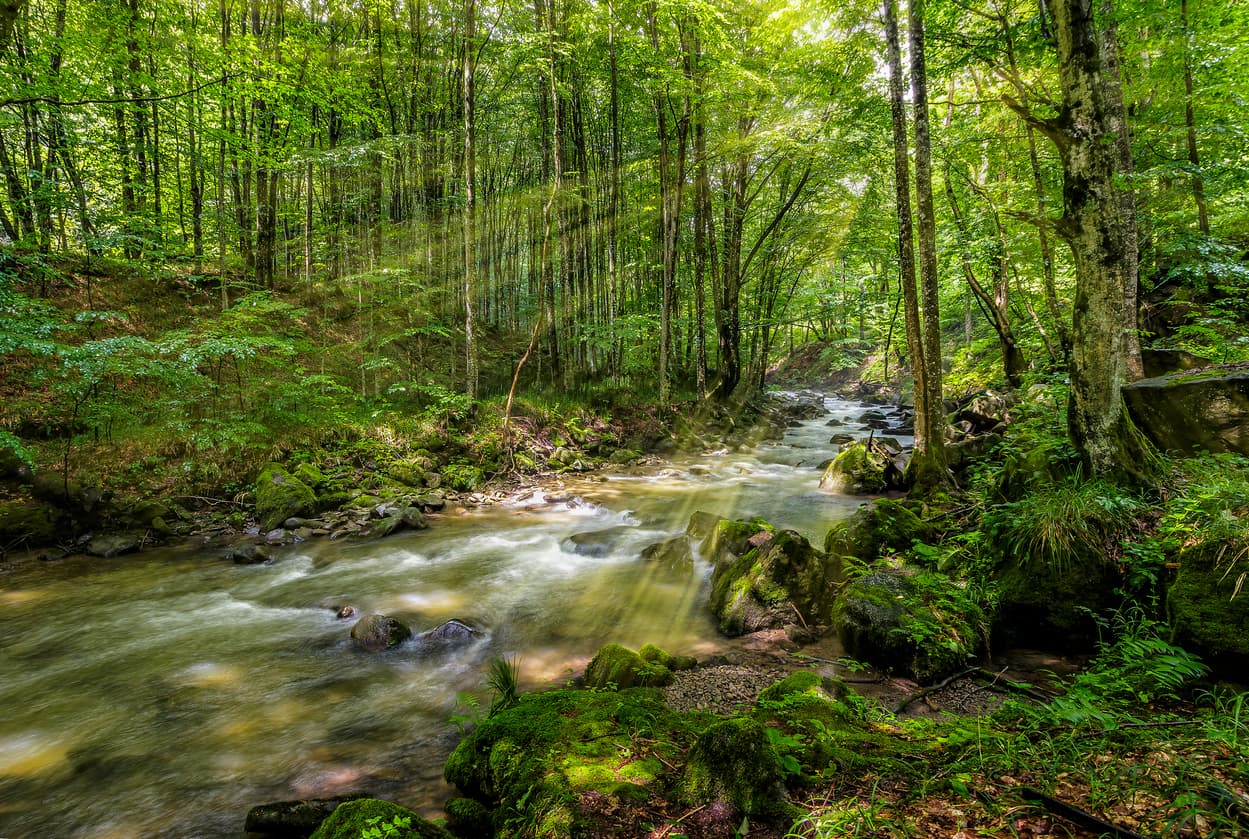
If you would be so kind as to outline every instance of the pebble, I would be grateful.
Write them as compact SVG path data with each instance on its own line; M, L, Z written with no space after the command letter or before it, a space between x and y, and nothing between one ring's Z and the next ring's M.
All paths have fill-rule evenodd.
M769 669L730 664L697 668L675 673L675 681L664 689L664 699L666 704L678 711L700 710L723 714L734 713L742 706L753 704L761 691L788 674L785 669Z

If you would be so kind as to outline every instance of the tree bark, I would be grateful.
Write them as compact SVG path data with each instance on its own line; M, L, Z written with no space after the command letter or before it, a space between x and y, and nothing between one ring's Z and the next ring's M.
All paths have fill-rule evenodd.
M476 199L475 188L476 166L475 117L475 61L476 55L475 30L476 0L464 0L464 52L462 81L464 144L463 269L464 275L465 337L466 366L465 371L466 393L471 400L477 398L478 380L478 363L474 316L474 305L476 293Z

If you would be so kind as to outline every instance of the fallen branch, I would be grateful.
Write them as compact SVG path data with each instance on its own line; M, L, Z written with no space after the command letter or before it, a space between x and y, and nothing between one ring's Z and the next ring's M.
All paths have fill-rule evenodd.
M1065 819L1081 827L1102 835L1109 835L1117 839L1146 839L1143 835L1127 829L1119 827L1083 810L1027 787L1021 787L1017 790L1023 798L1037 801L1050 813Z
M980 668L976 667L972 667L949 677L941 682L922 689L912 694L894 708L893 713L896 714L901 713L904 709L917 700L936 692L946 687L957 680L964 678L977 672Z
M687 812L678 818L670 822L659 835L659 839L662 839L668 835L672 828L682 823L683 820L695 814L709 806L708 804L704 804Z
M1048 704L1055 697L1036 690L1025 684L1002 678L1002 674L1005 670L995 673L984 668L975 668L976 672L984 678L990 679L986 688L999 692L1003 692L997 686L999 682L1011 691L1027 696L1039 702Z
M176 500L192 500L207 503L211 505L222 504L226 504L238 506L247 506L242 502L226 499L221 499L202 496L188 495L172 496Z

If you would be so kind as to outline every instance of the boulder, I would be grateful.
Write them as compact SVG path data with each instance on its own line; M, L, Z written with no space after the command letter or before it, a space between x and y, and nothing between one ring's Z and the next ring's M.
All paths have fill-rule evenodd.
M712 572L710 606L724 634L734 636L769 628L780 628L793 621L795 611L806 624L826 623L831 612L836 584L845 579L839 558L830 558L810 545L805 538L793 531L768 532L761 531L743 544L743 552L730 564L718 564Z
M321 824L312 835L312 839L360 839L371 835L391 839L455 839L445 829L422 818L412 811L399 805L376 799L362 798L340 804Z
M736 521L720 518L710 530L699 546L700 555L717 568L730 565L749 549L747 544L761 533L771 533L773 529L770 524L760 519L745 521Z
M614 450L607 458L608 462L613 464L622 465L630 463L639 459L643 456L639 451L632 449L623 448Z
M494 832L491 813L482 803L470 798L456 797L448 800L444 806L447 817L447 827L454 835L463 839L475 839L492 836Z
M604 529L574 534L566 539L561 544L561 549L567 552L582 556L593 557L603 557L609 555L616 547L624 536L635 529L624 525Z
M387 508L383 517L370 531L371 536L379 538L387 536L404 529L417 530L425 529L428 525L423 514L419 508L412 506L395 506Z
M642 549L641 558L648 562L655 562L670 570L685 571L692 569L693 559L689 538L685 536L680 536L649 545Z
M783 781L784 773L780 758L763 726L752 718L740 717L715 723L699 735L687 757L678 795L684 804L694 807L710 806L717 803L729 805L738 813L766 820L791 818L794 812L792 806L787 803Z
M378 614L372 614L363 617L354 624L350 634L353 641L359 648L372 652L381 651L397 645L409 639L412 635L410 628L395 618Z
M140 538L132 534L110 534L92 537L87 545L85 552L89 555L106 558L111 558L140 551Z
M263 469L254 486L257 518L262 532L274 530L289 518L311 516L317 511L317 498L309 487L277 463L269 463Z
M319 468L313 464L309 463L300 463L292 470L292 474L303 483L314 490L320 488L326 484L326 478Z
M485 479L483 471L479 468L470 464L458 463L444 466L441 473L442 484L455 491L462 492L472 492L476 490L483 484Z
M1155 348L1142 348L1141 356L1145 377L1150 378L1166 375L1171 373L1209 367L1215 364L1212 360L1183 350Z
M1010 411L1017 399L1011 394L997 394L988 391L973 397L955 411L952 418L954 424L967 423L967 433L978 434L987 432L1010 420Z
M718 523L725 520L722 516L704 511L697 511L692 514L686 529L686 535L691 539L701 543L710 535Z
M663 664L648 662L636 652L617 644L608 644L600 649L586 668L584 679L586 688L605 689L611 687L622 689L634 687L660 687L671 683L673 679L671 671Z
M661 665L672 671L684 671L694 669L697 665L697 660L691 656L674 656L654 644L646 643L638 651L639 657L647 663Z
M10 546L24 543L29 546L44 545L55 543L64 534L63 529L62 514L55 506L41 501L33 500L27 502L16 502L0 503L0 544Z
M355 793L342 796L275 802L254 806L247 814L244 825L244 832L263 834L268 837L289 837L293 839L308 839L333 811L345 802L369 797L367 793Z
M1097 555L1097 546L1089 546L1091 550L1074 555L1061 565L1024 557L1006 557L994 573L999 592L998 619L993 629L997 645L1029 646L1077 652L1088 652L1096 648L1100 633L1096 618L1121 605L1123 580L1114 567Z
M469 644L481 637L481 633L472 627L456 619L452 619L432 629L421 633L415 636L414 641L422 652L431 653L445 652Z
M854 435L847 433L838 433L831 436L829 444L840 445L838 446L856 442L856 438Z
M1123 386L1123 395L1133 422L1159 450L1186 454L1231 452L1249 457L1249 368L1212 368L1198 373L1184 372L1132 382Z
M242 565L261 564L268 561L272 558L270 553L264 546L252 544L236 546L227 551L223 559Z
M1180 567L1167 593L1168 610L1178 641L1191 650L1200 653L1212 666L1234 678L1244 674L1249 663L1249 595L1244 586L1249 565L1243 552L1224 551L1218 546L1204 545L1181 552Z
M927 541L935 537L932 529L913 512L901 503L890 499L878 499L862 505L848 518L836 524L826 533L824 551L832 556L847 556L870 562L887 550L902 551L910 548L915 541Z
M890 457L880 449L860 443L853 443L843 447L821 478L819 489L828 492L851 494L869 494L882 492L892 488L900 488L902 484L902 473Z
M889 569L869 574L850 583L837 598L833 620L838 636L849 655L885 671L913 678L922 684L931 683L956 672L970 661L979 649L983 620L981 612L953 581L934 575L926 577L922 586L912 571ZM941 608L934 608L932 603L941 603Z

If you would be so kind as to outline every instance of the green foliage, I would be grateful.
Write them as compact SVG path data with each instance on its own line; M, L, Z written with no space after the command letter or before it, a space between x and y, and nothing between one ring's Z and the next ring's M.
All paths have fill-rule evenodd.
M366 826L360 835L361 839L397 839L402 836L411 825L411 816L396 815L388 819L378 816L366 819Z
M1048 567L1061 574L1074 563L1106 556L1117 540L1126 534L1143 506L1141 500L1117 485L1103 481L1082 481L1077 478L1056 486L1039 488L1017 500L996 505L984 516L983 527L999 552L1011 562L1023 566L1033 562Z
M517 704L518 700L519 661L513 657L506 658L497 657L490 660L488 675L486 682L495 695L492 701L487 715L492 716Z

